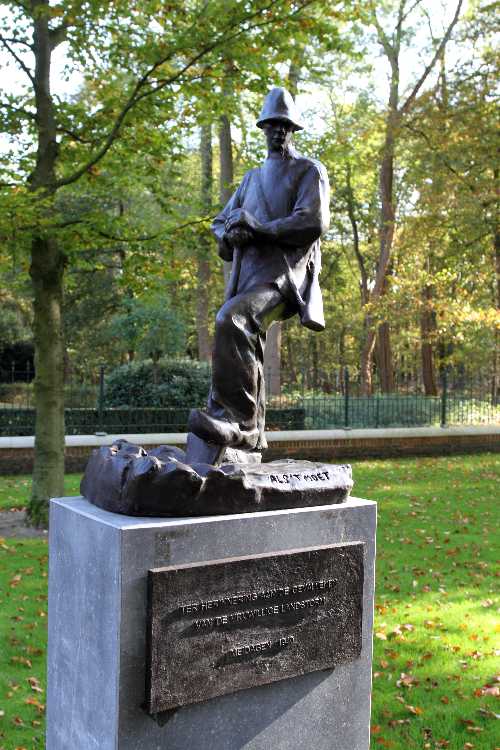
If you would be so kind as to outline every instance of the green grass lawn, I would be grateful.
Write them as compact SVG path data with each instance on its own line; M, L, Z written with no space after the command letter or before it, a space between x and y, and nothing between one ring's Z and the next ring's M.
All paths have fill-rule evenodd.
M0 476L0 510L19 509L24 508L27 504L29 500L31 491L31 476L21 475L15 476ZM79 487L82 474L70 474L65 477L64 495L80 495Z
M492 453L477 456L368 461L353 462L356 495L379 501L376 607L373 674L372 748L476 750L493 750L500 747L498 718L499 671L498 574L494 544L499 529L500 457ZM28 750L44 747L43 733L45 686L47 544L44 540L0 539L0 638L4 646L0 655L0 750ZM29 494L29 478L0 478L0 508L23 507ZM67 494L78 493L79 475L67 476Z

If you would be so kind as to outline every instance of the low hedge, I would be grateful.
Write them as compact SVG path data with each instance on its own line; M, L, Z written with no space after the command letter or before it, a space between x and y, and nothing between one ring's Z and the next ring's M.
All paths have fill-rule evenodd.
M111 434L128 433L185 432L189 413L191 406L180 406L168 408L124 408L106 409L101 413L96 409L65 409L66 435L105 433ZM35 414L34 409L0 409L0 436L26 436L34 434ZM303 408L290 407L282 409L270 407L267 411L266 425L269 430L297 430L304 429L305 412Z
M104 401L103 406L107 408L114 407L139 407L150 408L154 407L169 408L169 404L191 404L196 407L203 405L206 401L211 382L211 370L207 364L191 360L161 360L155 364L150 360L120 366L105 377Z

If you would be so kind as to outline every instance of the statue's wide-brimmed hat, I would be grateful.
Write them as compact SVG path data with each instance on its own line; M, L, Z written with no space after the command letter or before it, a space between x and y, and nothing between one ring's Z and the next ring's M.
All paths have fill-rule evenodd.
M282 120L291 124L294 131L302 130L304 127L301 123L298 111L292 96L287 90L281 87L275 87L266 96L260 116L256 124L261 129L268 120Z

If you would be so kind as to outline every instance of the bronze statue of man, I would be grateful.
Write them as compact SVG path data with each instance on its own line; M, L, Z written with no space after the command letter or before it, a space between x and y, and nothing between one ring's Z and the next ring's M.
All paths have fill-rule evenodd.
M292 96L284 88L273 88L266 97L257 126L266 133L268 157L262 166L249 171L223 210L213 222L212 229L218 241L220 257L233 263L225 301L216 318L212 384L206 411L192 410L189 421L189 430L207 443L250 451L259 450L267 446L264 433L265 410L264 351L267 330L274 321L282 321L298 313L302 324L316 331L324 329L322 298L318 280L321 264L320 237L329 226L329 185L326 170L320 162L300 155L293 148L291 142L293 132L303 129Z

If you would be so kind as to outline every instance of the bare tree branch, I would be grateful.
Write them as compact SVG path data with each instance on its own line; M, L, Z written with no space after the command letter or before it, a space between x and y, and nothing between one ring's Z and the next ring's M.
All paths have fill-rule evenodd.
M372 5L372 21L376 29L377 33L378 40L385 52L389 60L392 60L394 56L394 50L392 45L390 41L378 19L375 8Z
M405 24L404 23L411 14L416 7L421 4L422 0L416 0L406 13L403 14L401 20L402 24Z
M0 35L0 41L5 48L15 60L19 66L28 77L33 85L35 84L34 76L32 72L29 68L24 62L12 48L6 38Z
M398 15L397 22L395 30L395 39L394 46L396 59L399 59L399 57L401 46L402 33L404 20L406 17L404 11L406 3L406 0L400 0L398 11Z
M70 129L62 126L57 127L57 132L66 134L68 136L73 140L83 144L87 145L92 143L92 141L84 138Z
M458 0L454 15L431 61L427 66L399 111L403 115L409 110L420 90L442 53L444 48L449 40L452 32L459 18L463 0Z
M33 46L29 43L23 40L13 37L4 37L5 41L6 41L13 44L18 44L22 45L26 47L31 51L33 50Z
M171 227L167 227L160 231L150 235L145 235L134 237L121 237L102 231L98 231L98 234L105 239L122 243L145 242L156 239L167 233L172 234L197 225L211 221L215 218L215 214L211 216L206 216L197 220L192 220L183 224Z

